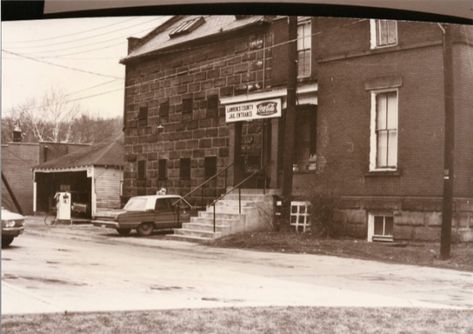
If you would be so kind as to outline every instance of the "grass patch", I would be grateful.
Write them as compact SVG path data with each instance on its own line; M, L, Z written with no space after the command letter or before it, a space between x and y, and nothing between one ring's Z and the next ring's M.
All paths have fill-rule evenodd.
M2 316L2 333L14 334L97 333L131 334L136 333L390 333L469 333L473 327L473 311L397 308L338 308L316 307L262 307L260 308L230 308L127 312L55 314L13 315Z
M206 245L225 248L235 248L290 253L301 253L327 255L404 264L421 265L469 271L473 271L473 244L469 243L456 244L452 245L451 258L444 261L439 258L440 248L439 243L426 243L412 242L401 244L395 244L369 243L363 240L355 239L322 239L310 233L276 232L255 232L251 233L242 233L207 242Z

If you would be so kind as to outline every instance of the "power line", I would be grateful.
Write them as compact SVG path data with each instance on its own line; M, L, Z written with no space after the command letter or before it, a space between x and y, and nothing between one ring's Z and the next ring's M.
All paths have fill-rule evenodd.
M149 23L156 20L156 18L143 22L129 26L107 32L102 33L91 36L89 36L82 38L55 43L43 45L36 46L32 46L16 47L21 49L38 48L47 48L51 46L67 44L72 43L76 43L77 41L88 40L105 35L106 35L120 31L122 31L138 26ZM66 50L73 48L82 47L80 46L69 47L60 49L52 50L47 50L33 51L30 53L38 53L51 52ZM108 40L102 41L99 41L83 45L82 46L94 45L94 44L106 42ZM150 27L145 30L141 30L133 34L141 33L142 32L149 31ZM113 39L124 38L121 36ZM24 52L26 51L21 51Z
M100 83L92 86L81 89L65 94L64 96L67 97L71 95L74 95L80 92L92 89L98 87L106 85L110 83L115 82L122 79L114 79L104 82Z
M87 70L77 68L59 64L53 63L43 60L28 56L18 53L6 50L7 49L2 49L3 52L10 54L27 59L37 62L46 64L66 69L75 71L94 75L98 76L111 78L118 79L124 79L121 77L119 77L112 75L105 74Z
M91 31L94 31L123 23L131 21L137 18L138 17L133 17L122 21L113 23L98 27L85 30L73 33L72 33L50 37L42 39L25 40L21 41L14 41L10 43L31 43L43 41L56 39L64 37L69 37L71 36L80 34Z
M229 57L220 58L214 61L200 65L195 67L191 67L183 71L174 73L169 75L149 80L143 81L139 83L131 85L125 86L124 88L127 89L141 86L148 83L171 78L174 78L187 73L193 70L206 67L242 56L244 54L250 54L254 53L268 50L288 44L304 38L304 37L289 40L276 44L259 49L250 51L243 52L242 54L227 56ZM119 88L95 94L77 98L65 101L64 103L70 103L86 99L104 95L119 91L123 89L123 88ZM335 27L329 30L333 30L342 28L359 23L367 19L360 19L353 22ZM181 52L191 50L196 48L183 48L185 49L176 50L168 52L169 53ZM327 32L325 31L319 31L317 32L310 35L312 36L316 36ZM113 77L116 79L121 79L123 78Z

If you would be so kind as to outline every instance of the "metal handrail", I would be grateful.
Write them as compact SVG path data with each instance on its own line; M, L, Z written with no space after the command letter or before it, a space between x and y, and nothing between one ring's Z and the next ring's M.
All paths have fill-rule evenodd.
M263 167L255 171L236 185L226 192L222 194L209 205L209 206L213 206L213 231L215 234L216 230L216 203L223 199L226 195L232 192L236 189L238 189L239 212L240 216L241 214L241 186L252 178L256 175L260 174L261 172L265 170L265 166L263 166ZM265 177L264 183L263 194L267 193L266 192L266 179Z
M199 185L181 197L184 198L184 199L195 192L200 189L203 191L203 187L209 183L220 175L225 172L226 173L230 167L234 166L234 162L231 163L224 168L222 169ZM178 199L172 204L175 205L182 199ZM227 175L225 178L225 188L226 190L227 179Z

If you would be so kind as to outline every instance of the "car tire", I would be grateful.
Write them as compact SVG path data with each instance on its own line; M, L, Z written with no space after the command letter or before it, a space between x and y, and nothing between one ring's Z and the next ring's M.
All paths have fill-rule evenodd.
M1 247L4 248L8 247L12 242L14 239L14 237L9 236L6 236L2 237L2 242Z
M130 234L131 229L129 228L118 228L116 229L119 234L123 236L126 236Z
M154 224L149 222L143 222L145 223L141 223L137 228L137 231L140 236L147 236L151 235L154 229Z

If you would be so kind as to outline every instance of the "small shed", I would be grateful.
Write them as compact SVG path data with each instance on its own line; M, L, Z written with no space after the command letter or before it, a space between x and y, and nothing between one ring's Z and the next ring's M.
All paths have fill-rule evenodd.
M50 212L55 205L54 196L58 191L66 191L71 193L73 209L73 216L87 218L95 218L100 211L120 208L122 191L124 156L123 140L119 139L107 142L102 142L38 165L33 168L34 180L34 212Z

